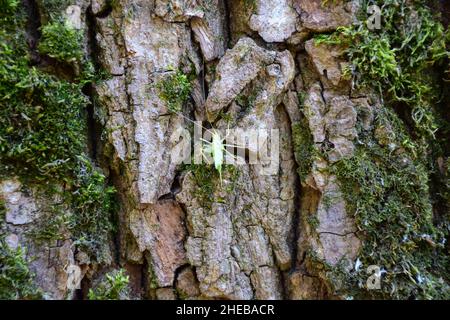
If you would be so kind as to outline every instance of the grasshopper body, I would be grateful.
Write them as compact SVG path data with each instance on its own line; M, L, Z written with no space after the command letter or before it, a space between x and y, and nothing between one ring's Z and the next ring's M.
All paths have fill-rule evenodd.
M204 147L204 152L210 154L213 160L215 169L219 172L220 180L222 185L222 166L224 162L224 152L226 151L224 143L225 138L220 137L220 133L215 130L211 132L212 141L211 142L204 140L203 141L208 144Z

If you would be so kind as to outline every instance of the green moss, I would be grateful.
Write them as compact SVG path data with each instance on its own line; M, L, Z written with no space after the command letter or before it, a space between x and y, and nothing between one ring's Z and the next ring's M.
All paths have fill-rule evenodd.
M43 217L29 232L30 237L39 243L47 241L61 240L67 237L66 233L70 232L71 236L80 251L82 250L99 263L108 260L110 235L115 228L114 221L114 212L116 211L115 188L108 186L104 175L92 166L91 162L86 158L80 157L78 167L74 168L78 175L77 179L72 182L68 189L62 189L49 186L41 192L41 197L52 197L56 194L62 198L63 202L50 204L50 207L42 208Z
M222 109L222 110L219 111L217 118L224 120L227 124L231 126L232 122L233 124L234 119L233 115L230 113L229 113Z
M298 103L300 108L303 109L306 96L306 93L304 91L300 91L298 92L297 93L297 97Z
M61 18L61 15L70 4L74 4L74 0L39 0L37 1L41 2L40 9L42 9L46 15L48 15L53 19L57 19Z
M360 21L367 21L366 9L369 4L382 5L382 29L369 31L365 24L338 29L334 34L316 36L316 43L343 46L352 66L347 70L357 88L375 88L384 98L385 107L376 110L375 131L359 128L357 146L353 156L337 162L330 170L338 177L350 214L354 215L364 245L359 257L364 267L359 271L346 272L344 268L325 267L331 275L326 276L344 285L343 294L358 297L393 298L448 299L450 295L448 247L445 243L448 238L448 221L439 214L440 209L435 205L436 195L429 190L436 169L434 164L438 157L445 157L445 148L434 137L445 134L446 122L439 116L444 113L438 109L442 85L442 72L448 60L448 33L432 14L425 1L388 0L384 1L365 1L361 9ZM365 285L368 276L364 270L370 265L378 265L386 271L382 278L382 290L366 290ZM400 110L402 117L411 126L407 132L404 123L393 110Z
M219 173L215 169L213 165L206 165L202 164L196 165L197 164L192 164L185 167L185 170L192 172L195 183L198 187L196 196L197 196L202 204L206 208L210 208L213 200L213 195L215 188L215 183L219 178Z
M188 294L183 290L178 288L176 288L175 291L178 298L178 299L182 300L186 300L190 298Z
M0 230L4 223L6 218L6 208L4 200L0 198Z
M309 128L308 120L304 115L304 104L306 96L306 93L302 91L298 91L297 96L300 111L302 112L302 117L300 121L292 125L292 138L294 150L294 154L298 167L297 172L299 175L301 182L304 182L308 174L310 173L314 159L318 154L318 153L314 145L313 137Z
M157 82L156 88L158 89L160 98L167 103L169 111L173 113L180 112L184 103L188 100L191 90L191 84L189 80L187 75L183 74L181 71L177 70L166 78L158 83Z
M125 270L121 268L120 270L111 272L106 274L104 278L96 287L89 290L88 297L89 300L129 300L129 276L125 274Z
M331 172L337 176L350 213L354 211L356 223L364 239L364 245L359 257L364 266L376 265L386 270L382 283L382 290L357 290L368 276L363 272L346 274L349 286L345 288L355 296L402 299L411 298L448 298L450 293L448 268L449 262L445 247L446 230L433 224L433 215L428 186L429 173L418 152L411 151L418 148L414 143L408 143L406 148L402 145L407 134L396 115L388 109L381 109L377 115L376 128L386 129L388 124L393 125L392 133L383 144L370 138L370 134L360 136L361 145L358 146L353 156L339 161L331 168Z
M196 192L196 196L199 200L202 206L207 209L211 209L211 204L215 201L220 203L226 200L215 196L214 195L216 188L220 187L220 180L219 172L215 169L213 165L201 164L192 164L184 166L183 170L192 172L194 181L197 187ZM225 186L223 190L229 193L233 193L235 189L237 181L240 175L239 169L234 165L223 165L223 172L222 170L223 179L229 181Z
M45 242L53 241L58 240L63 240L66 236L65 231L69 222L70 217L70 213L68 212L68 208L63 205L65 204L55 204L43 212L41 218L27 233L30 239L33 239L36 243L41 244Z
M256 0L245 0L243 1L244 3L244 7L247 11L254 12L257 8Z
M114 197L116 191L114 187L108 186L105 176L92 166L91 162L84 158L79 158L79 165L77 169L78 177L70 196L65 196L69 199L74 212L69 222L69 229L74 237L79 248L87 252L91 257L95 257L98 262L102 262L108 256L110 235L114 228L114 217L113 215L116 210L116 204Z
M151 289L157 289L159 286L158 282L157 277L153 268L153 266L151 262L149 264L148 262L148 267L147 271L149 287Z
M81 46L83 35L82 37L81 31L75 29L67 23L56 21L47 24L41 28L42 37L38 47L40 52L58 60L68 62L80 61L83 56L83 52Z
M58 239L61 235L60 231L67 226L73 234L75 242L84 249L88 248L94 260L100 252L100 243L107 247L106 233L112 230L110 219L112 207L112 188L107 187L104 175L96 169L86 155L87 143L87 115L86 110L90 100L83 94L83 86L96 77L87 62L85 70L90 76L90 80L84 74L74 82L60 79L37 68L30 66L25 37L25 16L22 6L17 6L15 14L0 14L2 28L0 32L0 136L0 177L18 176L26 185L36 186L47 191L50 197L57 193L63 198L63 203L54 205L49 211L43 226L37 226L33 232L38 240ZM75 39L71 38L72 43L60 44L74 50L59 54L57 58L70 59L80 57ZM51 33L51 41L63 41L52 37L58 32L67 32L59 29L60 25ZM53 187L63 185L64 187L61 191ZM68 210L74 212L70 216ZM51 47L46 43L45 48Z
M223 173L224 175L224 179L226 179L230 181L231 182L227 185L226 190L229 193L233 193L235 190L237 181L240 176L240 171L238 167L234 165L224 165L224 169Z
M16 16L9 16L1 21L6 31L0 33L1 44L0 53L0 104L0 147L1 175L10 172L20 172L20 176L27 176L35 180L64 179L75 165L76 160L72 155L82 153L86 140L84 134L86 127L84 111L88 101L84 95L79 84L61 80L34 67L29 66L25 36L23 31L25 21L21 7Z
M256 96L257 94L256 89L249 94L244 94L242 93L237 96L235 102L242 107L242 112L248 112L252 107L253 109L256 100Z
M351 63L351 70L356 86L374 88L384 95L388 104L399 104L409 108L418 134L433 137L438 127L438 122L433 107L439 98L439 84L440 78L430 71L431 66L443 66L448 61L449 53L446 47L448 36L443 27L423 1L415 1L415 5L408 4L406 0L371 1L370 4L383 5L383 25L381 30L369 30L365 23L355 26L339 28L336 33L329 35L321 35L316 38L316 43L338 44L346 47L346 53ZM367 3L362 7L360 20L365 21L369 18L365 15Z
M39 289L33 283L34 276L30 271L26 260L25 259L25 250L20 246L16 249L12 249L5 243L4 239L0 239L0 299L10 300L15 299L38 299L42 298L42 294Z
M5 11L7 13L13 13L16 9L19 3L19 1L17 0L0 0L0 6L4 12Z
M293 124L292 129L292 136L294 148L295 157L297 161L298 165L297 171L302 182L304 182L311 169L315 154L316 154L314 147L313 138L309 129L306 118L302 118L298 123Z
M312 215L308 215L307 220L308 225L312 226L311 227L311 228L316 229L320 226L320 221L316 214L310 214Z
M322 0L321 5L323 6L321 7L329 6L331 4L335 5L336 4L342 1L340 0Z
M76 163L76 159L70 155L81 154L86 143L84 133L86 126L84 115L87 100L78 85L58 80L35 69L17 65L18 69L16 74L11 73L2 75L0 81L0 93L3 97L4 106L0 111L0 128L2 135L0 142L1 161L4 165L4 172L20 167L21 175L26 175L38 180L47 180L48 178L65 179Z

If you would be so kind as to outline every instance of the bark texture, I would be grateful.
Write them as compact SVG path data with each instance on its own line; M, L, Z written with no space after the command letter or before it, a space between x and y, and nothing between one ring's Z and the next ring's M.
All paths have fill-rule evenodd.
M29 229L44 219L49 207L63 200L40 191L37 184L29 184L12 175L1 179L0 194L5 210L2 232L10 248L26 247L30 269L36 276L34 281L48 299L86 298L89 290L109 271L124 268L129 276L130 297L137 299L320 299L345 298L344 284L335 279L326 268L341 268L342 272L354 272L367 235L356 223L333 165L354 156L361 139L361 132L374 143L391 148L399 163L411 161L411 154L393 140L397 130L393 123L376 121L383 115L383 99L375 87L359 91L346 73L350 65L343 46L315 41L317 36L334 32L338 27L352 26L361 1L281 0L74 0L51 8L48 1L26 0L24 4L33 7L38 14L28 16L43 25L56 13L83 34L83 54L96 68L110 76L91 84L86 92L91 101L86 134L90 157L116 189L116 227L107 240L100 260L78 247L69 229L60 229L64 235L57 240L36 244ZM280 152L277 168L270 168L270 164L243 164L223 169L222 184L215 170L206 165L192 169L179 165L175 156L181 138L173 138L180 129L192 130L191 119L218 129L280 130ZM173 113L171 101L161 95L161 84L173 81L180 74L186 75L191 87L189 99L183 102L179 113ZM68 286L71 264L80 267L81 288L75 289ZM83 66L74 61L69 68L76 75ZM30 28L28 36L39 42ZM258 152L249 147L247 153ZM264 174L269 168L274 174ZM57 70L54 74L68 74Z

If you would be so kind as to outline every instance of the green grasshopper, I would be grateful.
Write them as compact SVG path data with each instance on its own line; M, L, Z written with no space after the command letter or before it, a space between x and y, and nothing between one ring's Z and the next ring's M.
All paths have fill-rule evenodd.
M207 144L202 150L202 155L207 163L211 164L207 158L204 153L210 154L213 160L215 169L219 172L219 176L221 185L222 187L222 167L224 160L225 152L229 156L236 160L237 160L236 156L232 155L225 147L238 147L240 146L229 145L224 143L228 136L228 135L222 138L220 134L216 129L212 131L208 130L211 133L212 141L208 141L202 138L201 141Z
M211 134L211 141L206 140L202 138L200 140L207 145L201 149L202 156L209 165L211 165L211 163L207 156L208 155L212 158L215 169L219 172L220 182L222 187L222 167L224 163L224 158L226 153L230 157L232 157L236 162L237 157L230 153L225 147L239 147L241 146L225 144L224 143L228 136L228 134L223 138L218 130L214 129L210 130L202 126L203 129L207 131ZM196 125L198 124L186 117L180 113L179 114L187 120L192 122ZM227 130L229 133L229 128Z

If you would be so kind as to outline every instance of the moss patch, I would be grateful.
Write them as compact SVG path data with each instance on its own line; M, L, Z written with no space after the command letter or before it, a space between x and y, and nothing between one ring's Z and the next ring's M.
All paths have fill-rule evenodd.
M129 276L125 274L125 269L119 269L121 270L111 272L106 274L102 280L96 287L89 290L88 297L89 300L129 300L129 289L128 285L129 281Z
M215 192L220 186L220 177L219 172L215 169L213 165L201 164L192 164L184 166L183 170L192 172L194 181L197 187L195 196L198 198L202 206L207 209L211 209L211 206L214 201L219 202L225 201L225 199L213 196ZM233 165L223 165L222 178L227 180L231 183L227 183L224 190L228 193L233 193L236 186L236 182L240 175L239 169Z
M202 204L205 208L210 208L213 200L213 195L215 188L215 183L219 178L219 174L217 170L211 165L205 165L201 164L199 165L193 164L191 165L187 165L184 169L192 172L195 183L198 187L198 191L196 195L199 199Z
M4 300L21 299L38 299L42 298L42 294L38 288L36 288L33 282L34 276L30 271L27 263L25 259L25 251L21 246L16 249L12 249L5 243L4 239L0 239L0 299Z
M184 103L188 100L191 90L191 84L189 80L187 75L178 70L177 70L166 78L158 83L157 83L156 87L159 92L159 97L167 103L168 108L170 112L175 113L180 112Z
M365 135L360 133L360 144L352 157L339 161L330 169L338 177L349 211L355 213L356 223L364 239L364 246L359 258L366 268L370 265L376 265L385 270L383 277L381 290L366 290L365 283L368 276L364 271L350 273L348 291L357 296L403 299L412 298L426 299L435 298L445 299L450 297L449 276L449 263L448 254L445 244L448 230L445 225L433 225L433 214L428 186L429 173L417 146L407 138L407 134L401 122L393 112L386 108L378 112L375 130L386 130L388 134L375 140L371 138L372 133Z
M61 195L64 203L55 205L45 226L35 232L36 236L42 240L58 238L60 227L65 226L72 231L75 243L87 250L95 261L101 248L108 246L107 235L111 230L112 188L108 187L105 176L93 164L87 156L87 115L86 110L89 100L83 93L83 87L94 78L89 68L82 74L90 76L72 82L60 79L37 68L30 65L24 30L26 18L22 6L17 6L9 13L0 13L0 23L2 27L0 35L0 176L4 178L18 175L25 185L36 186L53 194L57 193ZM50 22L50 26L57 26L44 32L41 50L45 48L48 53L63 60L77 59L81 56L79 46L80 39L73 35L73 31L63 24ZM57 44L67 37L71 38L69 42ZM53 187L57 185L65 187L59 190ZM73 212L72 216L67 214L68 208Z
M357 146L353 156L338 162L330 168L331 172L338 177L349 211L354 215L357 226L363 239L363 248L359 256L362 268L348 273L342 268L324 267L330 274L328 278L340 284L343 295L362 298L429 299L446 299L450 297L449 256L448 239L449 223L448 214L440 212L434 204L437 195L430 193L429 186L434 183L431 179L435 174L437 157L446 158L442 142L434 139L449 125L441 118L442 113L438 109L442 86L442 68L448 61L448 33L432 14L425 1L371 1L370 4L378 4L382 9L382 30L368 30L365 24L343 28L332 34L317 36L316 42L344 46L351 65L349 71L357 88L375 88L384 98L385 106L375 110L375 129L366 131L359 127ZM367 290L366 285L367 278L366 269L369 265L378 265L383 271L381 290ZM365 2L362 8L360 21L367 21L366 8L369 3Z
M342 45L346 47L346 53L352 65L351 70L355 83L359 87L377 88L382 93L389 104L399 104L410 109L412 118L418 134L426 136L433 136L439 126L433 109L439 97L439 84L440 78L430 71L432 66L441 67L448 63L448 58L450 54L447 50L446 43L449 34L439 22L437 17L433 16L425 1L414 1L414 5L408 4L406 0L390 0L386 1L375 1L369 4L378 4L382 9L383 24L381 30L369 30L364 22L357 26L339 28L337 32L330 35L321 35L316 38L316 42ZM367 21L366 10L368 4L364 4L361 11L360 21Z
M313 139L307 121L304 116L303 119L296 123L292 126L292 135L295 157L298 164L298 168L297 171L302 182L304 182L308 174L310 173L313 161L314 161L314 156L316 153L314 146Z
M42 27L41 31L42 33L42 37L38 47L40 52L58 60L68 62L80 61L84 55L81 46L83 38L81 31L75 29L67 23L56 21L55 22L51 22Z

